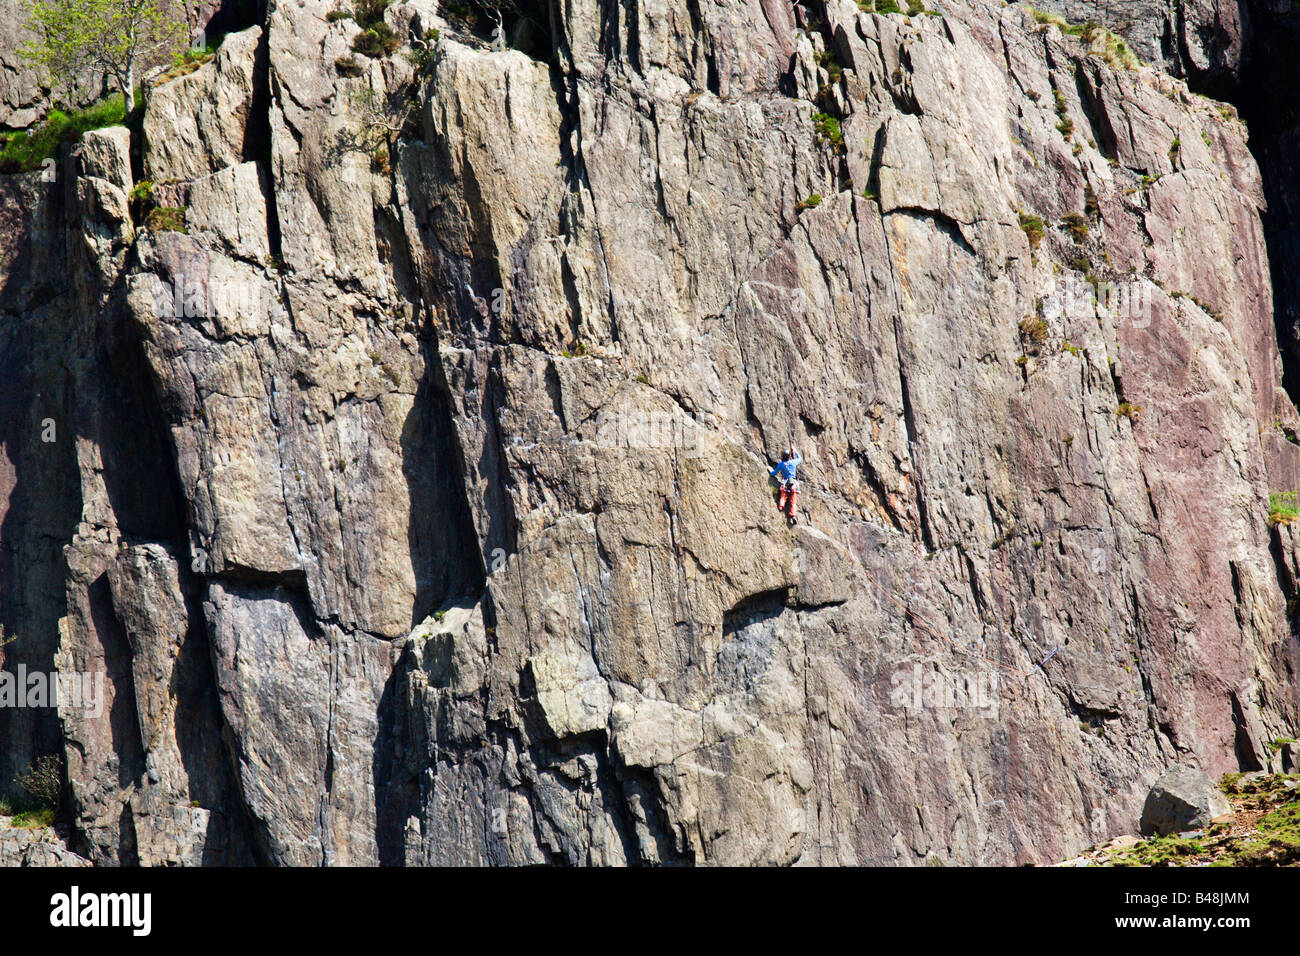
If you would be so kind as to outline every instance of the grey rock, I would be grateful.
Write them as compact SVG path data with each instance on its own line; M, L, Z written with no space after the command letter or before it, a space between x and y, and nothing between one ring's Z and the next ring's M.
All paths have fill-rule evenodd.
M256 50L263 31L259 26L225 36L216 57L194 71L163 83L148 86L143 133L143 162L145 178L155 182L196 179L242 161L251 122L256 118L252 115Z
M70 851L61 836L52 828L23 828L11 826L9 818L0 817L0 867L87 867L92 865L90 861Z
M1141 832L1145 835L1167 835L1202 829L1212 823L1221 822L1231 818L1231 808L1226 798L1214 783L1204 772L1188 767L1173 767L1160 776L1147 796L1141 819Z

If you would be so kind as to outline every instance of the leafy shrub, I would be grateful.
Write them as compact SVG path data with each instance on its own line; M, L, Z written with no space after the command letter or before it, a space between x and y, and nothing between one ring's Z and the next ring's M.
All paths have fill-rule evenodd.
M372 58L380 58L391 55L400 45L400 41L387 24L381 21L354 37L351 48L356 52Z
M1026 344L1032 346L1040 346L1045 342L1048 336L1048 324L1043 318L1027 317L1020 324L1020 334Z
M1038 248L1045 234L1045 224L1041 218L1021 212L1019 216L1020 226L1027 236L1032 248Z
M153 194L153 183L148 180L141 180L128 192L128 207L133 223L140 223L155 205Z
M353 17L363 29L368 29L383 21L385 12L391 4L391 0L356 0L354 6Z
M325 18L327 22L332 23L347 19L353 19L353 13L349 11L339 9L328 12Z
M344 55L336 59L334 63L335 71L339 76L353 78L358 77L363 75L364 69L352 55Z
M434 44L439 40L439 31L435 29L427 31L425 41L428 45L415 45L405 53L407 58L419 76L427 77L432 75L436 59Z
M1099 201L1096 193L1092 186L1089 184L1085 186L1085 214L1089 219L1094 220L1099 219L1100 213Z
M478 17L468 4L463 2L452 2L444 5L447 18L460 21L468 30L473 30L477 24Z
M844 139L840 121L836 118L824 112L813 113L814 129L819 142L829 144L837 151L842 151L844 147Z
M1089 234L1089 226L1086 218L1081 213L1073 212L1064 216L1060 222L1067 228L1075 242L1083 242Z
M843 73L843 67L836 59L833 52L829 50L823 50L815 54L815 61L823 68L827 71L831 83L837 83L842 79Z
M48 754L40 758L24 773L14 778L14 783L29 794L34 804L33 809L45 809L51 811L57 807L62 788L62 760L58 755Z
M822 203L822 198L819 193L813 192L806 199L796 204L796 211L801 211L818 207Z

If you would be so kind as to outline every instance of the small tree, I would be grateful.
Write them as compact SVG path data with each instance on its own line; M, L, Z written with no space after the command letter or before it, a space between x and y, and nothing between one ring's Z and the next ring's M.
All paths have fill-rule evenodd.
M28 768L27 772L14 778L14 783L27 792L39 807L49 809L57 809L62 786L62 759L58 755L50 754L40 757L34 766Z
M178 50L186 40L185 6L180 0L24 0L28 16L27 25L39 38L23 47L22 55L46 71L55 85L69 85L86 72L99 72L114 79L124 98L124 109L128 114L133 108L137 72Z

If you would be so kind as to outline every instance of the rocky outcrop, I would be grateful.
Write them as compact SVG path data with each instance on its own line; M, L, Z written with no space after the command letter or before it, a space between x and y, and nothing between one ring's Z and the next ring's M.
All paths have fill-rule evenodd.
M51 866L80 867L90 866L89 861L68 850L62 838L51 828L12 827L8 818L0 817L0 866L11 867L47 867Z
M1236 84L1254 38L1253 16L1262 5L1236 0L1042 0L1034 5L1037 9L1062 16L1072 24L1081 25L1090 21L1101 24L1123 36L1143 62L1182 77L1199 86L1213 85L1223 92ZM1262 0L1264 6L1272 0Z
M57 187L11 177L17 245L5 250L5 515L6 589L20 550L34 569L2 606L15 660L104 673L109 704L97 718L63 707L56 722L0 715L18 763L57 740L67 759L75 847L99 863L1014 864L1058 859L1136 826L1148 788L1169 763L1194 763L1212 775L1264 765L1268 743L1296 725L1299 651L1287 615L1298 567L1268 519L1268 495L1300 475L1296 413L1281 385L1259 173L1236 115L1164 74L1108 62L1020 7L952 0L940 16L868 15L854 4L526 5L511 49L421 1L390 7L387 22L432 52L336 67L359 28L313 1L271 5L264 24L227 38L216 61L152 91L144 121L143 172L185 210L183 233L132 220L126 131L92 133L66 161ZM805 455L801 521L790 528L769 499L766 469L791 444ZM60 405L61 440L43 448L27 432L49 402ZM936 679L962 683L964 697L930 693Z

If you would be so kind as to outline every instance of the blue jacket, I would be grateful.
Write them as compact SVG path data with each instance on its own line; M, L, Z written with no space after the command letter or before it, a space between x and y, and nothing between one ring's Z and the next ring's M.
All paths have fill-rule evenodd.
M770 477L775 477L780 481L785 481L794 480L796 476L796 467L801 463L802 459L801 455L797 455L793 458L779 463L770 473Z

